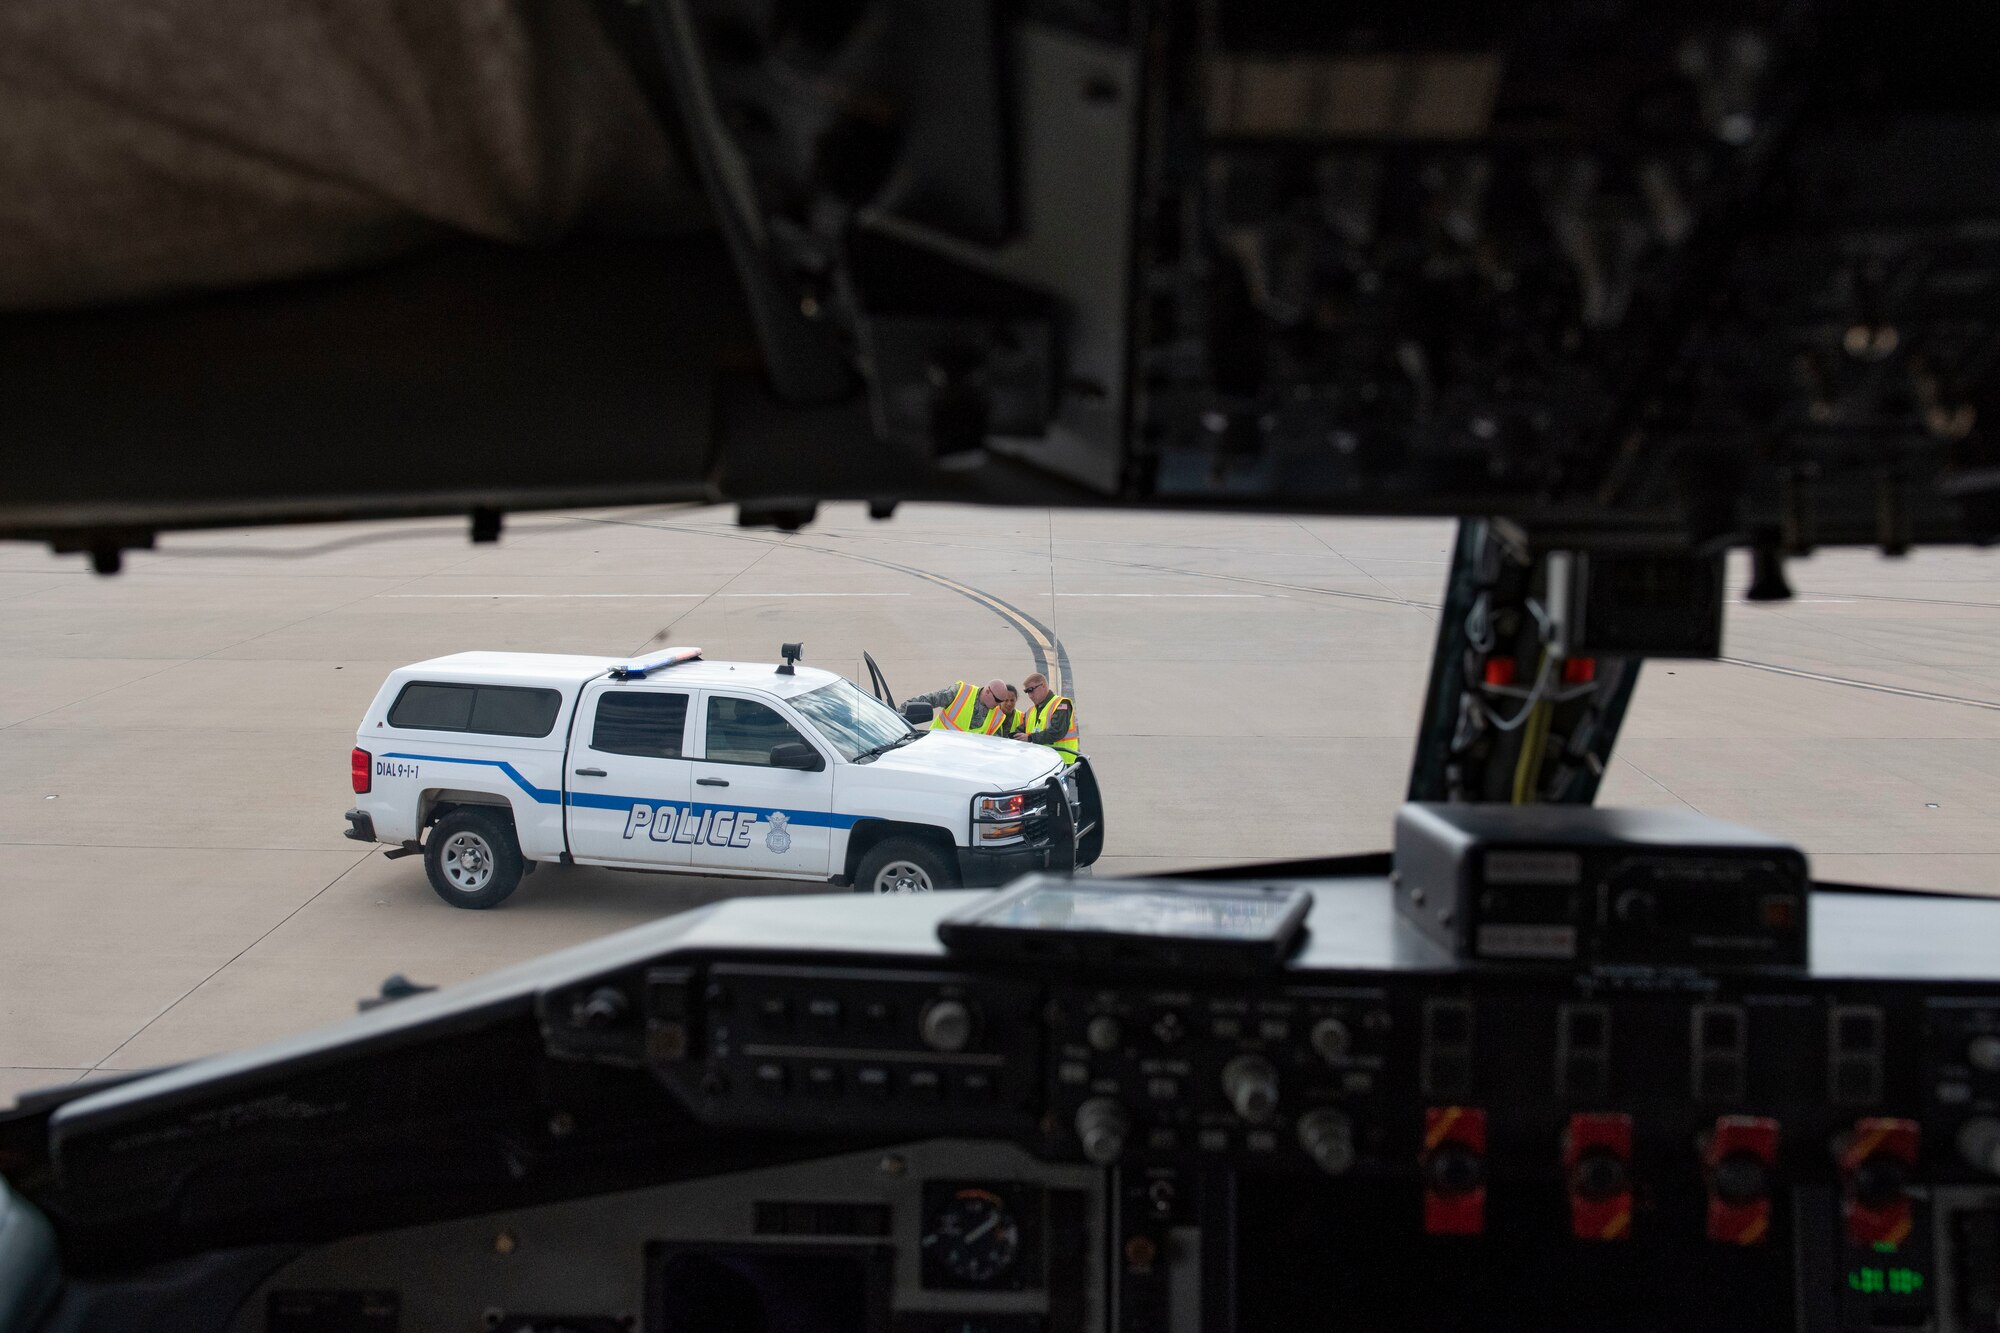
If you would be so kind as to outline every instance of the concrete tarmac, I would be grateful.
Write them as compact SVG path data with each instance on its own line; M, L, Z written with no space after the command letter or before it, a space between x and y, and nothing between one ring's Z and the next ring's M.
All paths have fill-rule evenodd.
M353 729L388 669L466 648L621 654L667 643L701 645L711 657L774 661L780 641L804 640L808 662L864 679L860 654L872 651L901 697L967 678L1026 676L1037 652L1063 668L1109 802L1105 875L1383 848L1405 786L1453 530L1444 523L916 507L883 524L840 506L800 535L742 531L723 510L658 509L513 518L498 546L470 546L463 525L438 521L173 535L111 580L27 545L0 548L0 1105L21 1089L181 1061L343 1018L390 973L442 984L730 894L801 892L795 885L542 867L500 910L469 913L438 901L417 858L392 861L341 837ZM1991 892L2000 870L2000 556L1948 549L1892 563L1865 552L1830 553L1792 567L1799 600L1775 607L1731 606L1725 662L1648 664L1601 799L1606 803L1684 805L1800 840L1822 877Z

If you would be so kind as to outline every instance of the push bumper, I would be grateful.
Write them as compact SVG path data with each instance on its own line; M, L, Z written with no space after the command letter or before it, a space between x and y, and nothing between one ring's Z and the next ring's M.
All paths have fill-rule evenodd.
M968 887L986 887L1002 884L1022 874L1037 871L1072 872L1096 858L1083 856L1082 833L1077 815L1058 775L1047 782L1046 811L1027 820L1030 836L1028 842L992 848L957 848L961 883Z
M956 848L961 884L965 887L991 887L1006 883L1020 875L1036 871L1071 868L1071 858L1063 848L1050 846L1032 847L1015 847L995 849Z
M372 821L372 814L358 809L347 811L345 817L351 826L343 835L348 839L371 843L380 841L377 836Z

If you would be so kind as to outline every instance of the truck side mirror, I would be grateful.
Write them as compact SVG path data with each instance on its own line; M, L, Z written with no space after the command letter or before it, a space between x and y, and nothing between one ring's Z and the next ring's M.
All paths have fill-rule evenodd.
M904 705L902 711L906 720L914 724L929 724L933 719L935 710L930 704L913 702Z
M784 742L773 747L770 753L770 766L809 772L817 772L824 768L824 760L813 747L803 742Z

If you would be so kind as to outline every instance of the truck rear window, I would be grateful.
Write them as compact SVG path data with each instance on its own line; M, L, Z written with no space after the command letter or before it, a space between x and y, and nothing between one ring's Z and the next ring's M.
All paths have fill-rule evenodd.
M415 681L407 683L388 712L388 723L397 728L452 731L524 737L543 737L551 733L561 706L561 692L550 689Z

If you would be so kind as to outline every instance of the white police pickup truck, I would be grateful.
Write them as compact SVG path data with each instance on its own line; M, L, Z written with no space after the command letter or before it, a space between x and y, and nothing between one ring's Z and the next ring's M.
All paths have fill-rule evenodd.
M394 856L422 852L433 889L448 903L465 908L495 907L541 861L637 870L830 882L880 894L997 883L1026 870L1088 866L1103 848L1101 801L1086 759L1064 771L1057 754L1041 745L910 725L930 718L920 705L906 718L885 702L889 691L871 657L867 663L881 699L836 674L795 664L798 645L787 645L784 665L703 661L698 649L680 648L632 659L497 652L466 652L406 666L390 674L362 721L353 752L349 839L395 844Z

